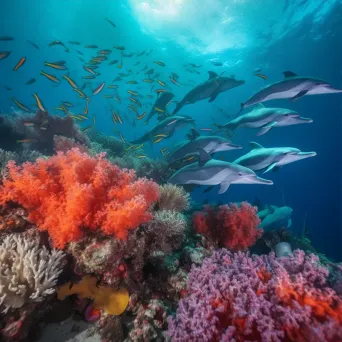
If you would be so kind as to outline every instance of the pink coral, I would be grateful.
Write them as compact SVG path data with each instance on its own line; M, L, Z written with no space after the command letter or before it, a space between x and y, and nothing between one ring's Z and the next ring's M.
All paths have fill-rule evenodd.
M53 138L54 144L54 148L56 152L64 152L64 153L72 149L73 148L77 148L83 153L88 153L89 151L87 146L83 144L76 141L75 140L75 139L62 136L58 135L54 135Z
M106 235L112 235L119 239L126 239L129 231L150 220L152 216L149 210L152 204L158 200L159 194L157 184L144 178L137 179L133 170L123 170L112 164L101 155L94 157L82 153L77 149L73 149L64 154L60 153L48 159L39 159L34 163L26 163L22 166L17 166L13 161L8 164L9 176L3 180L3 184L0 188L0 205L10 201L18 203L29 212L29 220L38 225L41 230L47 230L56 248L64 248L66 243L79 240L83 236L86 229L91 230L101 229Z
M274 254L258 256L240 252L234 254L224 249L215 251L211 257L206 259L200 267L193 268L189 276L188 285L188 296L180 301L176 316L169 318L169 328L168 333L173 342L230 341L252 341L275 342L285 341L302 342L313 341L338 342L342 341L342 301L334 291L327 284L328 271L320 265L318 257L312 254L307 256L303 251L297 250L290 256L279 259L275 258Z
M257 208L252 206L246 202L242 202L240 206L234 204L224 205L220 206L216 211L214 207L205 206L203 212L198 212L194 214L192 219L194 227L197 233L202 234L209 238L217 241L220 246L226 247L234 251L245 250L254 244L258 238L260 238L263 232L258 226L260 223L257 213Z

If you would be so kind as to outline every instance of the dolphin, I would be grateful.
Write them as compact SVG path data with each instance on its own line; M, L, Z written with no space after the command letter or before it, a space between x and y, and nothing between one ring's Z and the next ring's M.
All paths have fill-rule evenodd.
M296 100L304 96L308 95L312 95L336 93L342 93L342 89L336 89L332 87L329 83L323 80L307 77L301 77L290 71L285 71L284 73L285 79L281 81L271 84L255 94L249 99L244 103L241 104L241 108L239 114L243 109L255 104L272 100L279 99L287 99Z
M262 184L271 185L274 183L270 180L264 179L257 176L254 171L241 165L222 161L220 160L210 159L210 156L202 149L199 150L200 158L199 162L193 163L182 168L173 174L167 183L184 185L186 184L207 185L211 186L220 184L219 194L225 193L231 184Z
M226 91L245 83L245 81L241 80L237 80L233 77L220 77L216 72L209 71L209 76L208 80L200 84L191 90L177 105L173 112L173 115L177 113L181 108L188 104L192 104L201 100L205 99L210 98L209 102L214 101L219 94Z
M164 92L158 97L150 112L148 117L147 118L146 122L149 122L153 115L158 114L158 109L159 109L165 112L167 104L171 101L174 96L174 94L170 92Z
M316 156L316 152L302 152L298 149L289 147L265 148L261 145L255 142L250 142L252 150L246 154L235 160L234 163L247 167L255 171L262 170L266 170L262 173L264 173L275 170L284 165L300 160L311 157Z
M306 123L311 123L314 121L310 118L306 118L302 117L296 112L288 109L280 108L266 108L263 104L259 103L251 111L236 118L230 121L224 125L218 127L232 131L242 127L260 129L256 136L260 136L268 132L271 128L276 127L281 127L285 126L301 124Z
M150 131L145 134L141 137L133 141L131 141L131 144L140 144L153 139L157 138L156 136L161 134L166 136L165 137L165 138L173 135L176 129L180 128L187 125L192 124L196 121L195 120L189 117L183 116L170 116L160 122Z
M198 149L203 149L206 153L211 154L218 152L226 151L236 149L241 149L243 146L232 144L228 139L218 136L200 136L192 140L187 140L182 142L181 146L172 153L169 159L169 163L171 164L178 160L183 158L194 154L198 154Z
M283 228L290 228L292 224L292 220L291 217L293 210L291 207L285 206L280 207L272 206L268 206L268 208L258 212L258 216L261 221L262 222L258 225L266 231Z

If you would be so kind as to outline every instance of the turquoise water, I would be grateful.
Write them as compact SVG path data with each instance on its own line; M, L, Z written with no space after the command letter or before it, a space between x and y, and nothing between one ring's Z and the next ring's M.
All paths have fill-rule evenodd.
M91 119L96 115L96 129L104 134L118 136L117 129L127 141L137 138L157 124L155 118L147 125L126 107L131 103L127 89L143 94L139 115L149 112L156 98L154 90L158 87L142 81L148 77L143 73L151 68L160 75L156 78L167 84L168 90L175 94L174 99L179 100L195 85L205 81L208 77L207 71L224 72L246 82L244 85L221 94L211 104L206 100L185 107L178 113L195 118L196 128L215 128L214 124L223 124L239 111L240 104L265 86L283 79L282 71L290 70L300 75L324 79L338 89L342 87L342 16L341 1L276 1L229 0L109 1L21 1L15 0L2 5L0 36L12 36L14 41L0 41L0 51L11 51L11 56L0 61L1 85L12 89L0 88L0 111L10 113L12 107L18 110L11 98L15 98L33 110L36 103L32 94L36 92L48 111L57 115L65 115L55 109L63 100L73 103L72 113L84 111L85 103L62 76L67 75L81 87L87 81L91 82L83 91L90 97L89 112ZM341 94L306 96L298 101L277 100L265 105L290 108L315 121L311 124L275 129L263 136L256 138L254 130L240 129L233 138L234 143L243 145L245 149L218 154L227 161L232 161L249 150L247 142L255 140L265 146L293 146L305 151L316 151L318 156L284 167L278 172L267 174L275 183L269 187L258 185L234 185L223 195L217 195L217 188L205 193L201 188L192 191L193 200L214 203L246 200L253 202L256 198L264 204L287 205L294 209L291 230L300 232L305 220L315 247L336 259L340 259L341 243ZM160 148L169 147L182 140L189 128L182 128L171 138L154 145L146 144L144 152L153 159L162 159ZM88 74L83 67L101 49L112 49L111 53L96 71L100 73L94 80L81 79ZM44 67L44 62L66 61L67 72ZM103 82L107 85L118 85L117 90L105 88L99 95L91 96L93 90ZM60 78L60 84L53 83L39 74L42 70ZM123 57L121 70L116 66L121 63L121 52L113 46L125 46L125 53L134 53L133 57ZM123 125L113 124L111 110L119 111L123 121ZM26 63L14 73L12 69L22 57L26 57ZM199 73L190 73L184 66L187 62L202 66L190 69ZM169 77L172 72L179 76L179 86L172 83ZM113 81L119 73L130 74L121 81ZM121 100L120 104L113 98L105 99L103 95L118 95ZM69 50L60 45L48 46L55 40L62 41ZM266 80L253 74L256 69L266 76ZM24 85L31 77L37 80L31 85ZM212 59L222 62L222 66L212 65ZM80 46L69 44L70 40L80 42ZM98 45L97 49L84 48L87 45ZM116 59L120 62L111 66L108 62ZM116 29L107 21L106 17L116 24ZM153 61L162 61L166 66L157 65ZM82 121L81 125L84 129L90 124ZM27 39L37 45L39 49L29 44ZM174 110L174 104L170 104L170 111ZM138 84L126 84L136 80ZM144 51L144 55L136 57Z

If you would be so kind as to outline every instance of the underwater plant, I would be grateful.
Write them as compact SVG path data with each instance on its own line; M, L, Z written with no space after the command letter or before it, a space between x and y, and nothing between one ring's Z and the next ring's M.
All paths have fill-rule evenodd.
M176 316L169 318L168 334L172 341L270 341L274 342L287 341L340 341L342 334L342 299L327 285L328 270L320 265L318 257L313 254L307 255L302 251L297 250L290 256L277 259L274 254L258 256L242 252L233 253L224 249L215 251L211 257L205 259L201 266L193 268L189 276L187 290L188 296L180 300L177 311Z
M23 237L19 234L8 234L0 244L0 307L4 313L13 308L21 308L25 303L42 301L45 297L54 293L59 274L62 272L64 265L62 261L65 255L64 253L53 249L50 253L45 246L40 247L33 241Z
M26 163L20 167L13 162L8 163L8 176L3 179L3 183L0 189L0 205L10 201L16 202L28 211L28 218L42 230L47 230L55 247L63 249L68 242L79 240L84 234L86 229L93 231L100 229L104 234L114 236L119 239L126 239L128 232L149 221L152 217L150 210L151 205L159 199L158 184L144 178L137 179L133 170L122 170L105 159L103 154L93 158L77 149L73 149L64 154L60 153L48 159L39 159L34 163Z
M190 206L190 195L185 191L183 187L171 184L164 184L159 187L160 197L157 203L158 210L170 210L180 212L188 210Z
M192 219L193 226L196 232L203 235L216 244L234 251L245 250L255 244L256 240L262 236L263 230L258 228L260 221L257 214L257 208L252 206L246 202L242 202L240 206L236 204L232 203L228 205L222 205L217 208L208 205L204 207L203 211L194 213Z

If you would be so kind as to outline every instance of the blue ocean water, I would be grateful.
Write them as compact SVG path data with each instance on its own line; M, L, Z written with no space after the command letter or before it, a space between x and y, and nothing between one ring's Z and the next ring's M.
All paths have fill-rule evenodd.
M66 72L44 68L44 62L67 61L68 75L80 86L86 81L81 78L87 74L79 57L87 61L100 49L112 49L109 60L120 59L120 52L112 46L124 46L127 53L152 52L149 56L123 58L122 69L104 62L99 69L100 74L84 89L87 94L102 82L119 85L116 93L121 97L121 105L113 99L104 99L103 94L115 94L110 88L90 100L89 111L91 116L96 115L96 127L101 133L118 136L113 130L118 128L127 141L137 138L156 124L155 120L144 126L143 120L132 124L135 114L127 109L129 103L127 90L133 90L145 95L154 94L150 84L141 82L146 75L137 72L147 66L160 74L159 78L169 85L177 100L181 100L192 86L174 86L169 79L170 72L178 73L180 83L200 83L207 79L207 71L224 72L246 81L245 85L221 94L212 104L206 100L184 107L179 114L191 115L196 121L196 128L213 127L213 123L222 124L229 120L217 108L222 109L226 115L235 115L244 101L265 86L283 78L282 71L290 70L300 75L324 79L337 88L342 88L342 2L337 0L296 1L248 0L153 0L56 1L16 0L2 4L0 36L13 36L14 41L0 41L0 51L11 51L11 56L0 61L1 85L12 89L0 88L0 110L8 114L14 106L12 96L32 109L36 105L32 93L37 93L49 112L59 114L55 109L63 100L75 103L74 112L82 112L85 103L62 77ZM337 260L342 259L341 208L341 121L342 107L340 94L306 96L296 101L279 100L270 102L266 106L290 108L315 121L311 124L273 129L263 137L256 137L254 130L240 129L233 138L233 142L244 145L244 150L219 154L228 162L249 151L248 141L256 141L265 146L293 146L305 151L317 151L316 157L286 166L277 172L267 174L274 182L274 186L234 185L223 195L217 195L217 188L203 194L203 189L196 189L191 196L197 202L224 203L246 200L252 202L257 198L263 204L286 205L294 208L292 230L299 234L305 221L314 246L320 251ZM172 137L156 145L144 147L146 154L156 159L162 158L160 148L169 147L182 140L187 132L184 127ZM124 124L119 127L113 123L110 110L111 106L123 116ZM43 70L56 76L62 81L58 86L39 74ZM188 63L202 65L195 74L187 72L183 66ZM15 73L12 69L22 57L26 57L26 63ZM113 82L118 73L129 73L133 73L123 81ZM48 44L56 40L62 41L69 48L69 53L60 45L49 47ZM155 99L143 98L142 102L152 102L141 109L148 113ZM261 69L267 80L254 76L254 69ZM209 61L217 57L224 65L218 68ZM30 78L37 78L33 85L24 85ZM96 44L99 49L88 49L83 46ZM138 84L126 84L127 80L138 80ZM106 17L115 22L116 28L106 21ZM29 44L27 40L39 45L39 50ZM152 61L162 61L166 66L159 66ZM68 41L78 41L82 45L71 45Z

